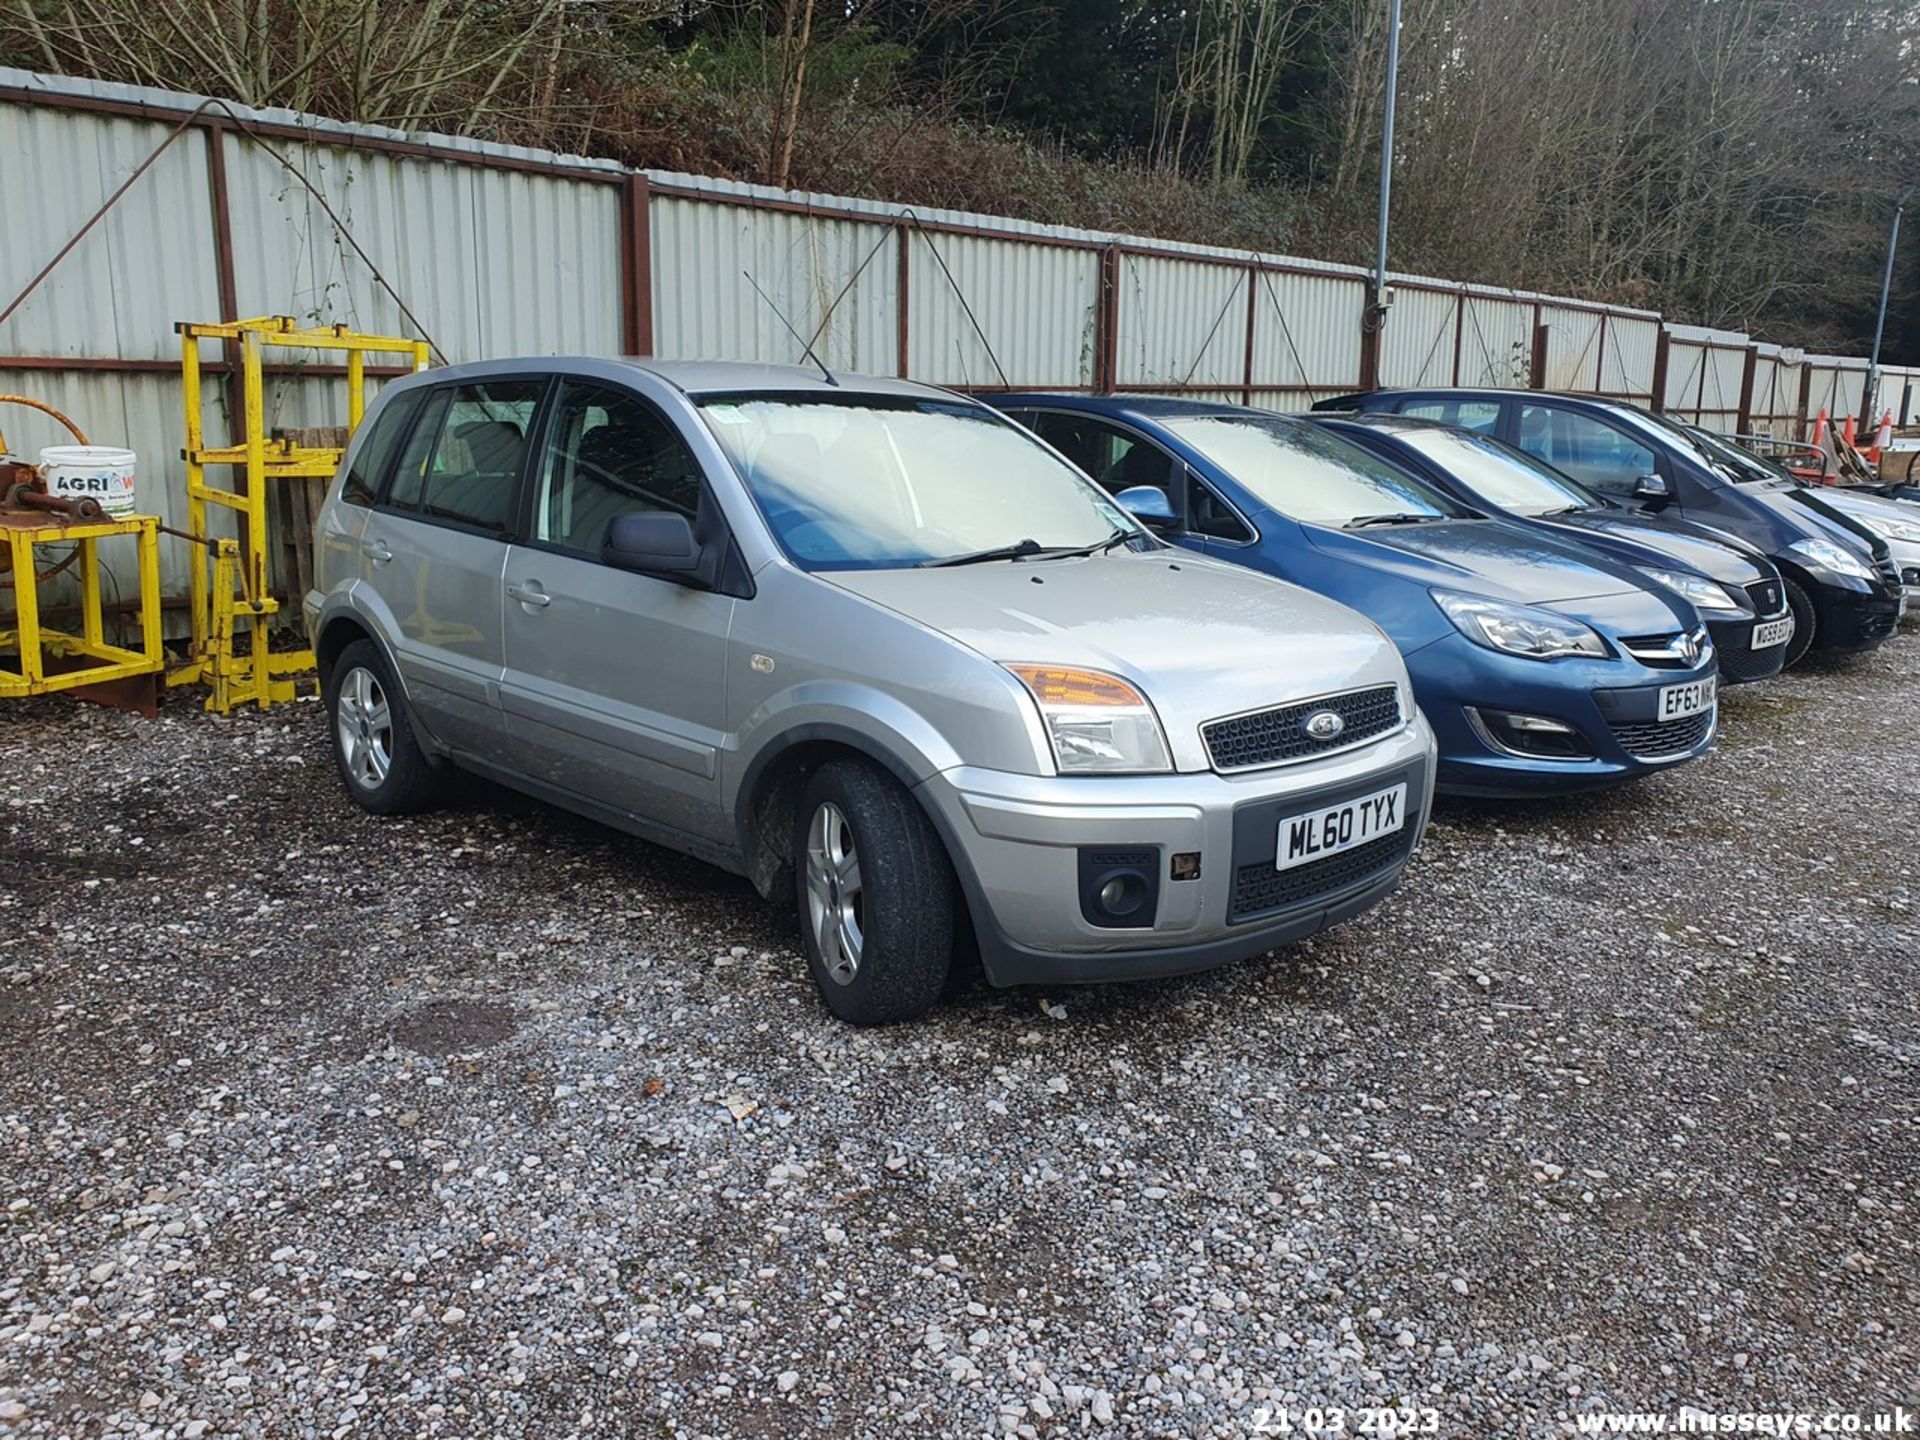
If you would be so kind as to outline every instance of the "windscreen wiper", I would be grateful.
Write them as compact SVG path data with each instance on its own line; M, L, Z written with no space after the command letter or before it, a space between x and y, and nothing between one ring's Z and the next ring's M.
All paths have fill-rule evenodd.
M1445 517L1434 514L1402 512L1358 517L1348 522L1343 528L1355 529L1378 525L1417 524L1440 520Z
M1070 550L1061 550L1054 553L1084 557L1107 552L1138 537L1139 532L1116 528L1106 539L1093 545Z

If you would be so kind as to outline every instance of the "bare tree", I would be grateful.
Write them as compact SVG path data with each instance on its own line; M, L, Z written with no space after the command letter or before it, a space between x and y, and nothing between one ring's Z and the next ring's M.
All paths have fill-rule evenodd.
M189 88L254 105L316 110L354 120L416 128L428 125L469 133L506 113L523 114L532 76L521 74L539 37L548 37L547 104L552 104L569 16L566 0L10 0L11 7L51 67L171 88ZM650 13L665 13L668 0L659 0Z

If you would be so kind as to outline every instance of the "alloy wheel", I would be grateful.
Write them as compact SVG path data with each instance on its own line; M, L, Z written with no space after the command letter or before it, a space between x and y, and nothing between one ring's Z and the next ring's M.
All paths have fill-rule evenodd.
M851 984L860 970L864 942L862 877L854 836L847 818L837 805L826 801L818 807L809 825L805 861L805 877L808 915L816 948L828 976L839 985Z
M379 677L365 667L356 666L342 677L336 708L336 736L345 770L354 783L368 790L378 789L387 779L393 759L393 723L391 709Z

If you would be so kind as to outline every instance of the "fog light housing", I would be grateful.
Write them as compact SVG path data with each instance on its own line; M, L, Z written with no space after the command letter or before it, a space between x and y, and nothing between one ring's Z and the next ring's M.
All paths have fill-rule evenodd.
M1157 911L1160 853L1157 848L1082 847L1078 852L1078 884L1081 913L1089 924L1102 928L1152 928Z
M1577 729L1568 723L1549 717L1465 706L1465 712L1478 737L1496 752L1530 759L1581 760L1594 758L1594 752Z

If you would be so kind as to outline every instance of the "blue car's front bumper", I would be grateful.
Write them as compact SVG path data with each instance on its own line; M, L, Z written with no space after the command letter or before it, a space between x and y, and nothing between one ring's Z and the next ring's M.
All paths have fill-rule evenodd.
M1438 789L1451 794L1518 796L1565 793L1620 783L1706 753L1715 741L1717 709L1693 718L1662 722L1657 717L1662 689L1713 677L1717 664L1711 653L1694 669L1657 669L1628 658L1532 660L1498 654L1454 633L1406 655L1417 700L1435 732L1439 756ZM1473 712L1532 716L1560 722L1574 731L1569 747L1585 752L1579 759L1510 753L1498 738L1505 733L1477 718Z

